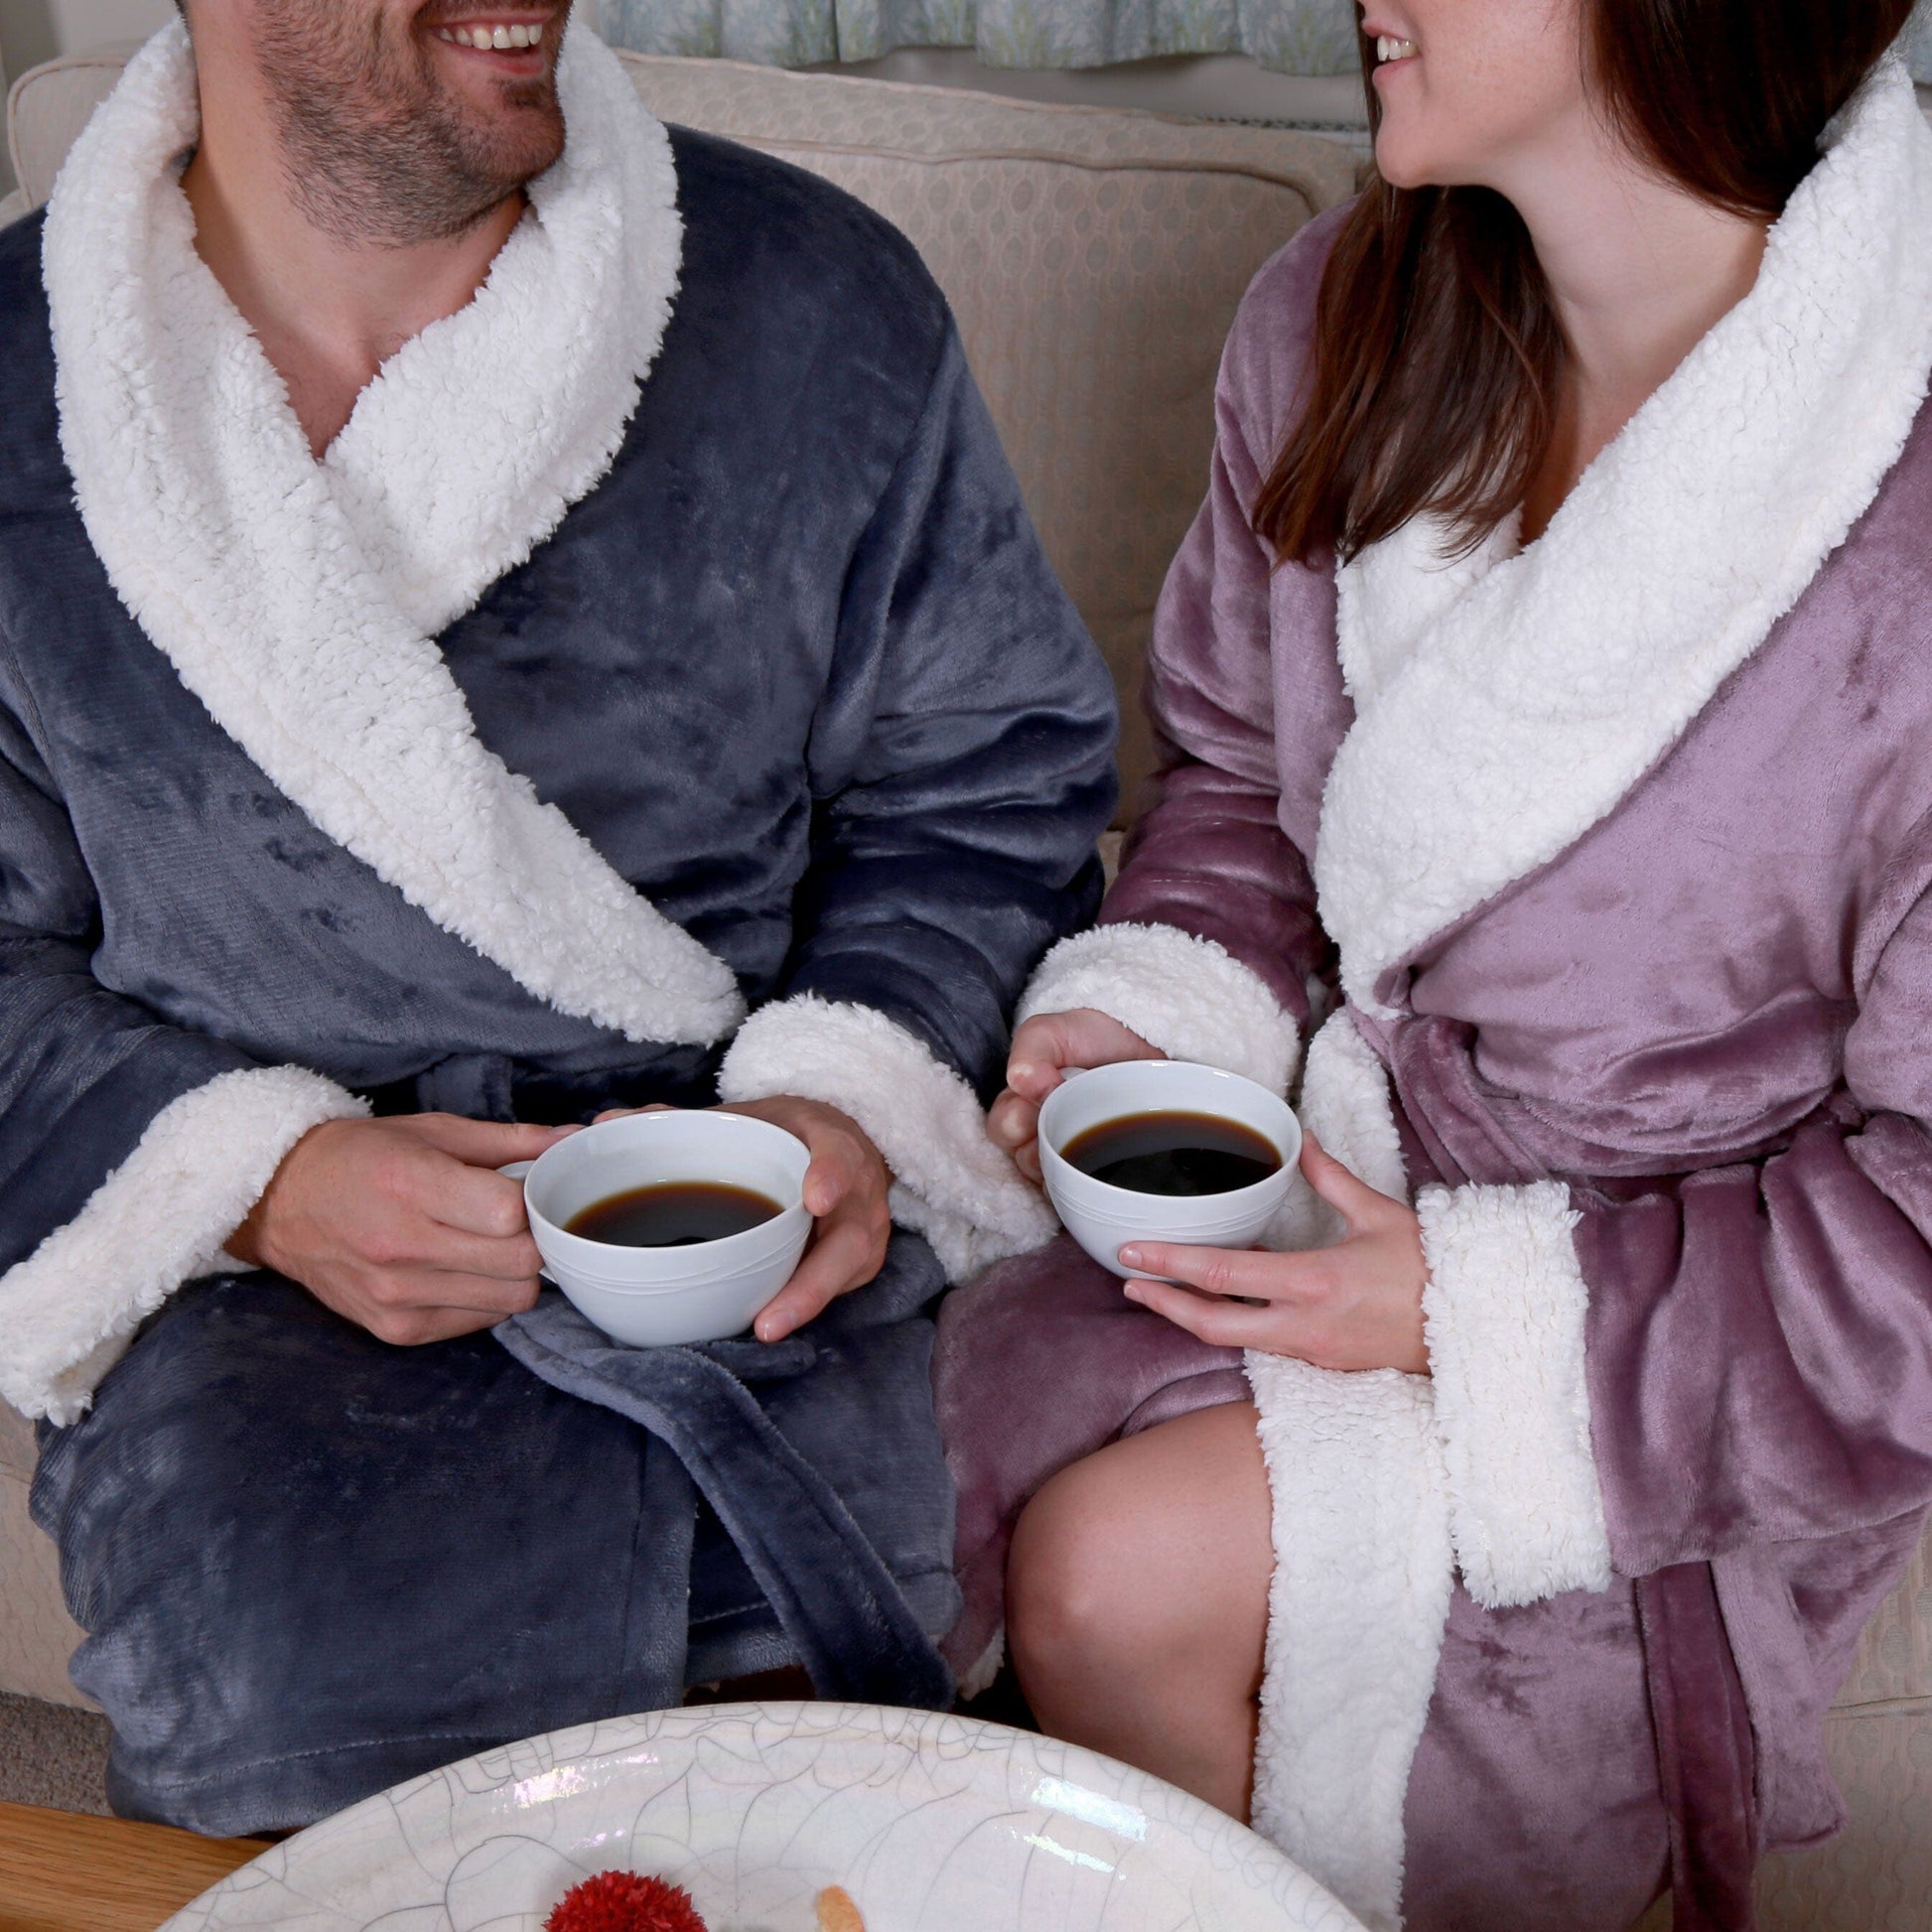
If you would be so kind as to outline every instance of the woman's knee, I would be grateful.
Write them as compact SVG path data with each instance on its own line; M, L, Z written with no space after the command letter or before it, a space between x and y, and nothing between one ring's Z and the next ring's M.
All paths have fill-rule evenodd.
M1244 1403L1197 1413L1106 1449L1044 1484L1020 1520L1008 1569L1009 1635L1022 1672L1150 1666L1207 1657L1236 1668L1265 1632L1267 1582L1272 1569L1265 1474L1253 1443L1253 1411ZM1203 1648L1201 1638L1209 1626L1235 1639Z
M1129 1592L1122 1587L1137 1536L1145 1531L1092 1456L1052 1477L1027 1507L1017 1527L1008 1568L1008 1619L1011 1646L1022 1667L1055 1668L1067 1660L1092 1657L1146 1642L1146 1632L1132 1629L1139 1618L1128 1614Z

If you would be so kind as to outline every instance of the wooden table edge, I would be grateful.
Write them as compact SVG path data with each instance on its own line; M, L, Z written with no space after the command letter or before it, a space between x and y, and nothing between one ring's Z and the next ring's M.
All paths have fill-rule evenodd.
M188 1902L268 1848L269 1840L212 1839L168 1827L0 1801L0 1932L151 1932Z

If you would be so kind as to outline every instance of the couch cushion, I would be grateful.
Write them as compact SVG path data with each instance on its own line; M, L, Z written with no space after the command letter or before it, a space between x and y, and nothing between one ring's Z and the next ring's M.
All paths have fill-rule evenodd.
M1892 1706L1908 1701L1932 1701L1932 1534L1927 1533L1899 1586L1888 1597L1863 1632L1854 1667L1834 1704L1841 1709ZM1921 1766L1932 1791L1932 1715L1928 1714L1926 1762Z
M27 1504L28 1488L36 1457L33 1425L4 1403L0 1403L0 1692L73 1704L86 1703L68 1680L67 1663L81 1634L68 1616L61 1593L55 1548L31 1521Z
M1353 193L1356 163L1347 145L1320 135L1010 100L953 89L780 71L742 64L624 55L642 97L664 119L741 139L830 178L884 213L913 239L955 308L965 345L1051 559L1116 673L1128 716L1122 762L1128 806L1149 756L1138 705L1139 668L1161 580L1205 489L1212 433L1212 388L1222 342L1248 279L1309 217ZM29 207L44 202L70 141L119 73L124 51L61 60L25 75L14 91L10 132L16 169Z
M31 1475L35 1466L36 1452L33 1424L4 1402L0 1402L0 1474L12 1474L24 1477Z
M1847 1831L1824 1847L1770 1855L1759 1868L1755 1889L1758 1932L1822 1932L1825 1927L1866 1932L1893 1927L1921 1932L1932 1923L1932 1706L1922 1701L1875 1710L1835 1711L1826 1723L1826 1744L1850 1816Z
M119 44L45 64L20 75L9 92L8 141L18 191L28 210L45 203L67 152L98 102L110 91L136 44Z
M32 1523L27 1508L28 1484L23 1476L0 1470L0 1691L73 1706L91 1704L71 1686L67 1665L82 1634L67 1614L60 1587L58 1559L53 1544Z

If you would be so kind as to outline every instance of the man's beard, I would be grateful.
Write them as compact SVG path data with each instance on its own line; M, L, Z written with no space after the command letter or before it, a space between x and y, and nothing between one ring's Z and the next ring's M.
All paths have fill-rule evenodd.
M456 9L433 1L412 20L400 19L378 0L259 0L257 54L282 137L286 175L297 206L318 228L343 242L402 247L461 234L559 159L566 129L554 82L555 58L543 78L494 83L497 103L491 112L446 83L411 28ZM562 37L570 0L563 0L544 36L553 47Z

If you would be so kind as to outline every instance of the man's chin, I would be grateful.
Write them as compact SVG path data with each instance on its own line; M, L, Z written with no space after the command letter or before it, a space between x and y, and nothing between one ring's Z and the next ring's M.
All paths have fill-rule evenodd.
M502 184L503 194L512 193L548 170L563 155L566 123L549 79L517 82L501 81L479 93L468 89L448 103L452 117L461 129L462 144L482 173Z

